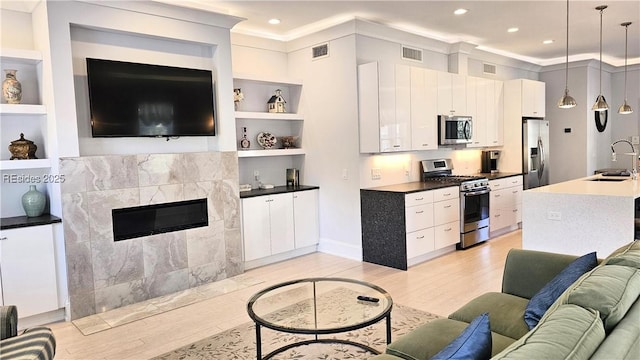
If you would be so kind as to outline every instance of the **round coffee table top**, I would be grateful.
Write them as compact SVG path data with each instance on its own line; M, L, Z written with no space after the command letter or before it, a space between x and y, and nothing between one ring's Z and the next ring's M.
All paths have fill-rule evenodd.
M383 289L375 285L361 281L343 278L307 278L280 283L260 291L250 298L247 305L248 315L258 324L273 329L292 333L311 334L328 334L358 329L376 323L389 314L392 308L393 302L391 296ZM362 296L370 298L362 300Z

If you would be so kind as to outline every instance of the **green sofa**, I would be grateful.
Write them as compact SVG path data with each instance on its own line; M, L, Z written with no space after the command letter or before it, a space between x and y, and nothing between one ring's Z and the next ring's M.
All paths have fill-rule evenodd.
M530 299L577 257L568 255L517 249L512 249L507 256L503 277L502 291L483 294L445 318L437 319L419 327L389 344L385 353L371 358L376 360L407 359L427 360L431 358L458 336L475 317L488 312L491 332L492 359L622 359L636 360L640 358L640 241L635 241L612 253L592 270L584 274L560 295L544 314L537 326L530 330L524 320L524 313Z
M48 327L40 326L27 329L19 333L17 324L18 318L17 307L12 305L0 306L0 359L5 360L50 360L54 358L56 346L55 338L52 332Z

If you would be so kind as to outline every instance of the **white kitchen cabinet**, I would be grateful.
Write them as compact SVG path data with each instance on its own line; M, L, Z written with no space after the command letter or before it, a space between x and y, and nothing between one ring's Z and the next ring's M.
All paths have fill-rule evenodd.
M410 149L410 79L410 70L409 66L380 62L358 65L358 94L360 149L360 153L373 153L403 151ZM395 104L400 100L400 105Z
M460 215L459 187L448 187L440 189L433 190L434 198L434 249L437 250L460 242L460 227L459 223Z
M495 80L480 78L467 78L475 80L476 102L476 110L473 119L473 128L472 143L466 145L469 147L482 147L499 146L503 145L503 130L504 122L503 99L503 82ZM467 91L471 91L470 87Z
M438 114L463 115L468 115L466 103L467 101L466 76L458 74L443 72L438 72L437 80L438 88L437 94Z
M58 298L52 224L4 230L0 231L0 268L2 304L18 306L20 318L58 310Z
M432 70L416 67L411 67L410 97L411 137L411 150L432 150L438 148L437 119L437 72Z
M294 226L294 230L295 248L299 248L311 246L318 244L319 239L319 235L318 190L310 190L306 191L293 192Z
M294 233L293 202L292 193L279 194L251 197L242 199L242 219L245 261L250 261L295 249Z
M423 191L405 195L405 222L407 258L409 262L414 258L424 255L434 250L434 233L433 229L434 223L433 191Z
M523 181L522 176L514 176L490 181L491 192L490 203L490 231L493 232L506 228L514 227L521 221L522 199L522 187Z
M537 81L525 79L522 79L522 117L545 117L545 83Z

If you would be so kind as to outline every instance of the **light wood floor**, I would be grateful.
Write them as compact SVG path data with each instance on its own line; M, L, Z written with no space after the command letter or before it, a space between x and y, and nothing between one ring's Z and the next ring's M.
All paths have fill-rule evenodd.
M83 336L72 323L57 323L48 325L53 329L57 343L56 360L72 359L77 360L102 359L116 360L133 359L147 359L220 332L251 320L246 313L246 301L256 292L267 286L283 281L298 278L332 276L359 279L379 285L390 293L396 303L445 316L452 312L473 298L487 291L500 291L504 264L506 255L511 248L521 248L521 231L516 231L463 251L456 251L412 267L407 272L320 253L316 253L279 263L247 271L247 275L265 282L254 286L91 335Z

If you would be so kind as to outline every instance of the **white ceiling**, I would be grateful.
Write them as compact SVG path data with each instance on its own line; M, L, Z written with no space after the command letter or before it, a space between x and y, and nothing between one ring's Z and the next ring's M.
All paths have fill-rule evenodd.
M358 17L447 42L452 43L463 41L478 45L484 50L506 55L541 65L547 65L564 62L566 54L566 1L550 0L528 1L434 1L430 0L414 1L324 1L318 0L296 1L248 1L178 0L158 0L168 3L238 16L248 19L235 26L232 31L280 40L291 40L333 25ZM625 30L620 24L627 21L634 22L629 28L629 64L640 63L640 0L604 0L598 1L570 0L570 11L569 52L571 61L599 58L599 30L600 14L594 7L605 4L609 6L603 13L603 61L616 66L624 65L624 52ZM465 8L469 10L467 14L458 17L452 13L456 8ZM273 17L281 20L280 25L271 25L266 22ZM519 31L515 33L506 33L509 27L518 27ZM548 39L555 40L551 45L545 45L541 42Z
M473 1L435 1L431 0L411 1L325 1L319 0L291 1L287 0L267 1L164 0L156 1L247 18L235 26L231 31L284 41L291 40L357 17L451 43L466 42L478 45L481 49L542 65L548 65L565 62L566 50L566 1L550 0L526 1L522 0L502 1L477 0ZM600 14L594 7L607 4L603 17L603 61L616 66L624 66L625 32L620 23L630 21L628 47L629 64L640 64L640 0L570 0L569 61L599 58L599 30ZM30 12L39 0L0 0L0 7ZM452 13L457 8L469 9L467 14L458 17ZM281 20L280 25L271 25L266 22L273 17ZM509 27L519 27L519 32L506 33ZM554 40L553 44L545 45L541 42L548 39Z

